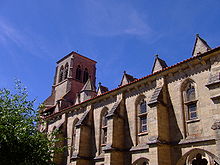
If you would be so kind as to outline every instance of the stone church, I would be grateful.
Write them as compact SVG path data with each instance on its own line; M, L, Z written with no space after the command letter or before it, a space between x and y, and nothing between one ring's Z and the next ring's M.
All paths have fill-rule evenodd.
M152 73L141 78L137 79L125 72L124 73L118 87L112 90L99 83L96 90L95 84L96 82L96 61L83 56L75 52L72 52L58 61L57 63L51 95L44 102L45 108L40 112L44 119L45 123L41 127L41 131L50 132L56 129L59 130L58 138L63 139L55 144L57 147L68 146L65 151L54 155L53 161L58 165L220 165L220 47L212 48L197 34L191 57L172 66L167 66L166 62L156 55L152 69Z

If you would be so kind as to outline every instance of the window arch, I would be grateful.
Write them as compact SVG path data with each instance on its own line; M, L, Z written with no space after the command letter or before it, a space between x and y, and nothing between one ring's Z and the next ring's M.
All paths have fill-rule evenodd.
M102 147L104 147L106 145L107 141L107 125L108 125L107 121L107 117L106 117L108 113L108 109L106 108L104 108L101 113L100 118L100 154L102 151Z
M148 165L149 163L148 164L149 160L146 158L142 157L136 160L136 161L131 164L133 165Z
M79 120L77 117L73 122L72 127L72 131L71 146L71 150L70 153L72 157L73 153L76 149L76 125Z
M81 80L81 68L79 64L76 70L76 78L77 80Z
M59 82L63 81L63 75L64 69L63 64L60 68L59 75Z
M197 119L198 118L197 105L196 87L196 85L194 81L190 79L189 79L185 81L182 86L182 92L184 107L185 112L186 116L186 119L189 120Z
M83 74L83 81L84 83L88 80L89 76L88 69L86 67Z
M68 75L68 71L69 67L68 63L66 63L64 71L64 79L67 79Z
M212 153L206 150L198 148L195 148L187 152L178 160L177 165L195 165L193 164L198 165L196 164L202 165L213 164L213 165L217 164L218 161L219 163L218 157Z
M141 96L137 99L136 106L137 120L137 124L138 134L142 133L146 133L148 131L147 118L148 114L146 101L145 100L145 96Z

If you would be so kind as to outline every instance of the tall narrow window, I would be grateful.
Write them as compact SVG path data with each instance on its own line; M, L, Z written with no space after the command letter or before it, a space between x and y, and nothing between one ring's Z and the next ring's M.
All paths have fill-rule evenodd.
M101 126L102 131L101 132L101 143L102 147L104 145L106 145L107 141L107 120L106 115L107 117L107 110L102 117Z
M191 84L189 84L186 90L186 101L190 101L195 100L195 87Z
M196 119L198 118L197 109L197 101L196 96L195 83L192 81L188 81L185 85L183 91L184 102L186 109L187 113L186 111L187 120L191 120Z
M108 125L107 122L108 121L106 115L107 117L108 111L109 110L105 107L106 108L103 108L101 113L100 116L100 133L99 148L99 154L103 153L103 148L106 146L107 142L107 128L108 130L107 125Z
M187 105L188 107L188 117L189 115L188 119L190 120L198 118L197 117L197 108L196 103L191 103Z
M88 70L89 69L85 68L83 77L83 81L84 83L88 80L89 76Z
M142 133L147 132L147 112L148 114L147 109L146 102L143 98L138 105L138 112L139 128L139 133Z
M59 82L63 81L63 75L64 69L62 65L59 72Z
M66 63L64 71L64 79L67 79L68 75L68 71L69 67L68 63Z
M76 78L77 80L81 80L81 68L79 64L76 70Z

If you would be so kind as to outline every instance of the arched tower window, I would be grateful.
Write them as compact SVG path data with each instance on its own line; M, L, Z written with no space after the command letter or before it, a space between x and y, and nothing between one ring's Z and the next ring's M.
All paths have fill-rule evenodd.
M106 108L104 108L101 113L100 120L100 154L102 151L102 147L104 147L106 145L107 141L107 117L106 117L108 113L108 109Z
M88 80L89 76L88 70L89 69L85 68L83 76L83 81L84 83Z
M68 71L69 67L68 63L66 63L64 71L64 79L67 79L68 75Z
M142 133L147 132L147 112L148 114L147 110L146 101L143 99L142 98L138 105L138 109L137 107L138 113L137 112L138 118L139 131L137 132Z
M198 118L197 107L196 91L195 82L191 80L187 80L184 84L183 82L183 87L182 89L184 105L185 108L184 108L186 112L186 116L187 120L191 120L196 119Z
M81 80L81 68L79 64L76 70L76 78L77 80Z
M64 69L63 64L60 68L59 75L59 82L63 81L63 75Z

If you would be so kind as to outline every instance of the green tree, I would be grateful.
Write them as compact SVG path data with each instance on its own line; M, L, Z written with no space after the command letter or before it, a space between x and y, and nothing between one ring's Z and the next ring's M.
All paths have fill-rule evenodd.
M26 88L23 87L20 82L16 82L15 90L0 89L0 164L3 165L49 165L53 164L51 161L53 151L54 151L52 138L48 139L46 134L42 133L38 130L37 126L41 121L39 116L37 112L34 108L34 101L28 101L28 94Z

